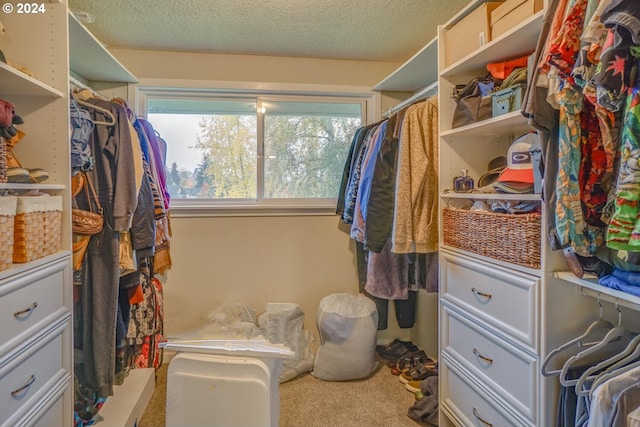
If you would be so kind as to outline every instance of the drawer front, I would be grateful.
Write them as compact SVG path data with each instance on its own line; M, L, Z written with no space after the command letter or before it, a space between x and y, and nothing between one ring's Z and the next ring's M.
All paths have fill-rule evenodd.
M444 412L452 412L463 426L492 427L531 427L533 424L517 418L504 408L496 404L499 400L488 395L471 382L465 374L455 369L445 359L440 371L441 391L441 402L446 407Z
M26 331L37 323L53 313L63 305L65 278L65 268L69 265L66 261L45 266L28 274L22 275L17 278L9 278L0 282L0 325L0 346L20 334Z
M36 338L17 350L17 354L12 354L12 359L3 363L4 367L0 371L0 413L0 425L6 421L8 417L17 412L30 398L36 394L63 368L63 331L68 330L69 318L64 321L60 320L57 328L46 335Z
M530 347L535 351L537 342L537 299L539 278L519 272L465 257L442 252L440 273L441 283L441 294L443 299L460 308L461 312L468 312L482 319L492 327Z
M536 423L537 405L536 400L538 384L537 379L538 362L536 358L510 345L451 308L443 305L444 316L442 327L442 347L445 352L490 387L506 401L529 419Z
M41 415L34 425L34 427L44 427L59 426L63 426L65 421L65 412L64 401L61 395L56 401L45 413Z
M73 391L70 386L71 384L71 374L64 370L60 370L55 377L45 384L39 392L33 395L29 401L25 402L20 410L11 416L4 426L21 427L38 427L69 426L73 425L72 412L72 407Z

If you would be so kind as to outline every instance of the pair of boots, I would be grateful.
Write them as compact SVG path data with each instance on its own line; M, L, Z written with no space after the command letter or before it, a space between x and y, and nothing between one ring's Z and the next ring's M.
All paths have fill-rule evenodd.
M5 157L7 172L7 181L10 183L40 183L46 181L49 176L45 170L40 168L24 168L18 160L13 151L13 149L24 136L24 132L17 130L16 134L9 139L5 139L6 150L5 151Z

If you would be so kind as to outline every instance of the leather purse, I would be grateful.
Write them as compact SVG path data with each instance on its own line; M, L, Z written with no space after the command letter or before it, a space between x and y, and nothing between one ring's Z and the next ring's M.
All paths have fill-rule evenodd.
M84 176L83 185L89 204L89 211L76 208L72 208L72 230L74 234L93 235L98 233L102 230L104 223L103 210L99 201L90 177L85 174ZM89 193L89 189L97 207L98 212L93 212Z

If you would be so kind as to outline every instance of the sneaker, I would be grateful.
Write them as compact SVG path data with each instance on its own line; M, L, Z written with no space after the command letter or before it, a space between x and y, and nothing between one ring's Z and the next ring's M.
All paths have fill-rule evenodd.
M7 181L10 183L32 183L33 181L31 180L29 170L19 167L11 167L7 169L6 173L7 177Z
M417 396L418 392L422 395L421 387L420 386L422 381L415 380L411 380L413 381L410 381L405 384L405 388L409 391L414 393L416 396L416 400L420 400Z
M46 181L49 177L49 175L47 171L43 169L39 168L28 168L27 170L29 174L30 182L35 183L40 183Z
M438 375L438 365L436 361L428 363L418 364L412 368L402 373L399 377L400 382L406 384L412 381L420 381L428 377Z
M384 346L380 345L376 346L376 353L382 358L394 362L408 352L418 350L417 346L410 341L403 341L396 338L393 342L388 345Z

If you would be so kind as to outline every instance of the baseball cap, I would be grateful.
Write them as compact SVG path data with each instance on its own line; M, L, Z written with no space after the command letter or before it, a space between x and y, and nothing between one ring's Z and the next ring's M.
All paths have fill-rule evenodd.
M531 132L517 138L510 146L507 153L507 167L503 170L498 179L498 182L505 183L513 183L534 184L534 179L532 156L530 152L532 145L536 143L538 138L536 132Z

